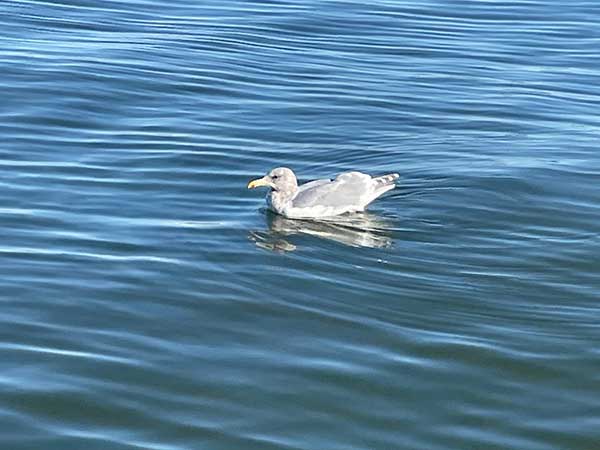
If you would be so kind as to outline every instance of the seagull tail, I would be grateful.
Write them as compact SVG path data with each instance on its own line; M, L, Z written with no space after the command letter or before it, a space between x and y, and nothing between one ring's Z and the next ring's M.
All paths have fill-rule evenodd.
M372 184L370 195L367 196L363 205L363 210L373 201L382 195L386 192L396 188L395 181L400 176L396 173L392 173L390 174L384 175L372 178L373 186Z
M373 178L374 181L381 187L395 184L395 180L399 178L399 174L395 173L390 173L392 174L389 174Z

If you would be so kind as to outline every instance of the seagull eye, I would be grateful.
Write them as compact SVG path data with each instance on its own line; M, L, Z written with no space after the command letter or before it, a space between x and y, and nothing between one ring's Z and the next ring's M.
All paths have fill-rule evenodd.
M279 177L277 175L273 175L271 178L273 179L277 179Z

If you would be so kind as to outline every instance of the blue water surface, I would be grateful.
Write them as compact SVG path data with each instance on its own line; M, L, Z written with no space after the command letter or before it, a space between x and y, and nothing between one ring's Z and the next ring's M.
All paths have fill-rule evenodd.
M0 231L0 449L310 450L391 449L588 450L600 448L600 50L600 3L595 1L481 0L360 1L8 0L0 8ZM262 193L245 189L248 181L281 164L293 168L302 182L354 169L373 174L400 172L399 187L372 205L369 212L334 223L294 221L266 213Z

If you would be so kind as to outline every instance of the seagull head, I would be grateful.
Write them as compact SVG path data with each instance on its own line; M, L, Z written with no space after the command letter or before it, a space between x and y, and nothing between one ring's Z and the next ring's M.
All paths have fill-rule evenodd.
M295 174L291 169L284 167L280 167L272 170L266 175L264 177L250 181L248 185L248 189L252 189L263 186L270 187L273 191L294 192L297 188L297 180Z

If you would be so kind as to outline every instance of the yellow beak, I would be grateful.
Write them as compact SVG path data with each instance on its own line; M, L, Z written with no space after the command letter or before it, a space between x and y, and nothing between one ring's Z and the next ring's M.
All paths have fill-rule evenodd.
M270 182L265 177L257 179L256 179L249 182L247 188L249 189L253 189L257 187L264 186L270 186Z

